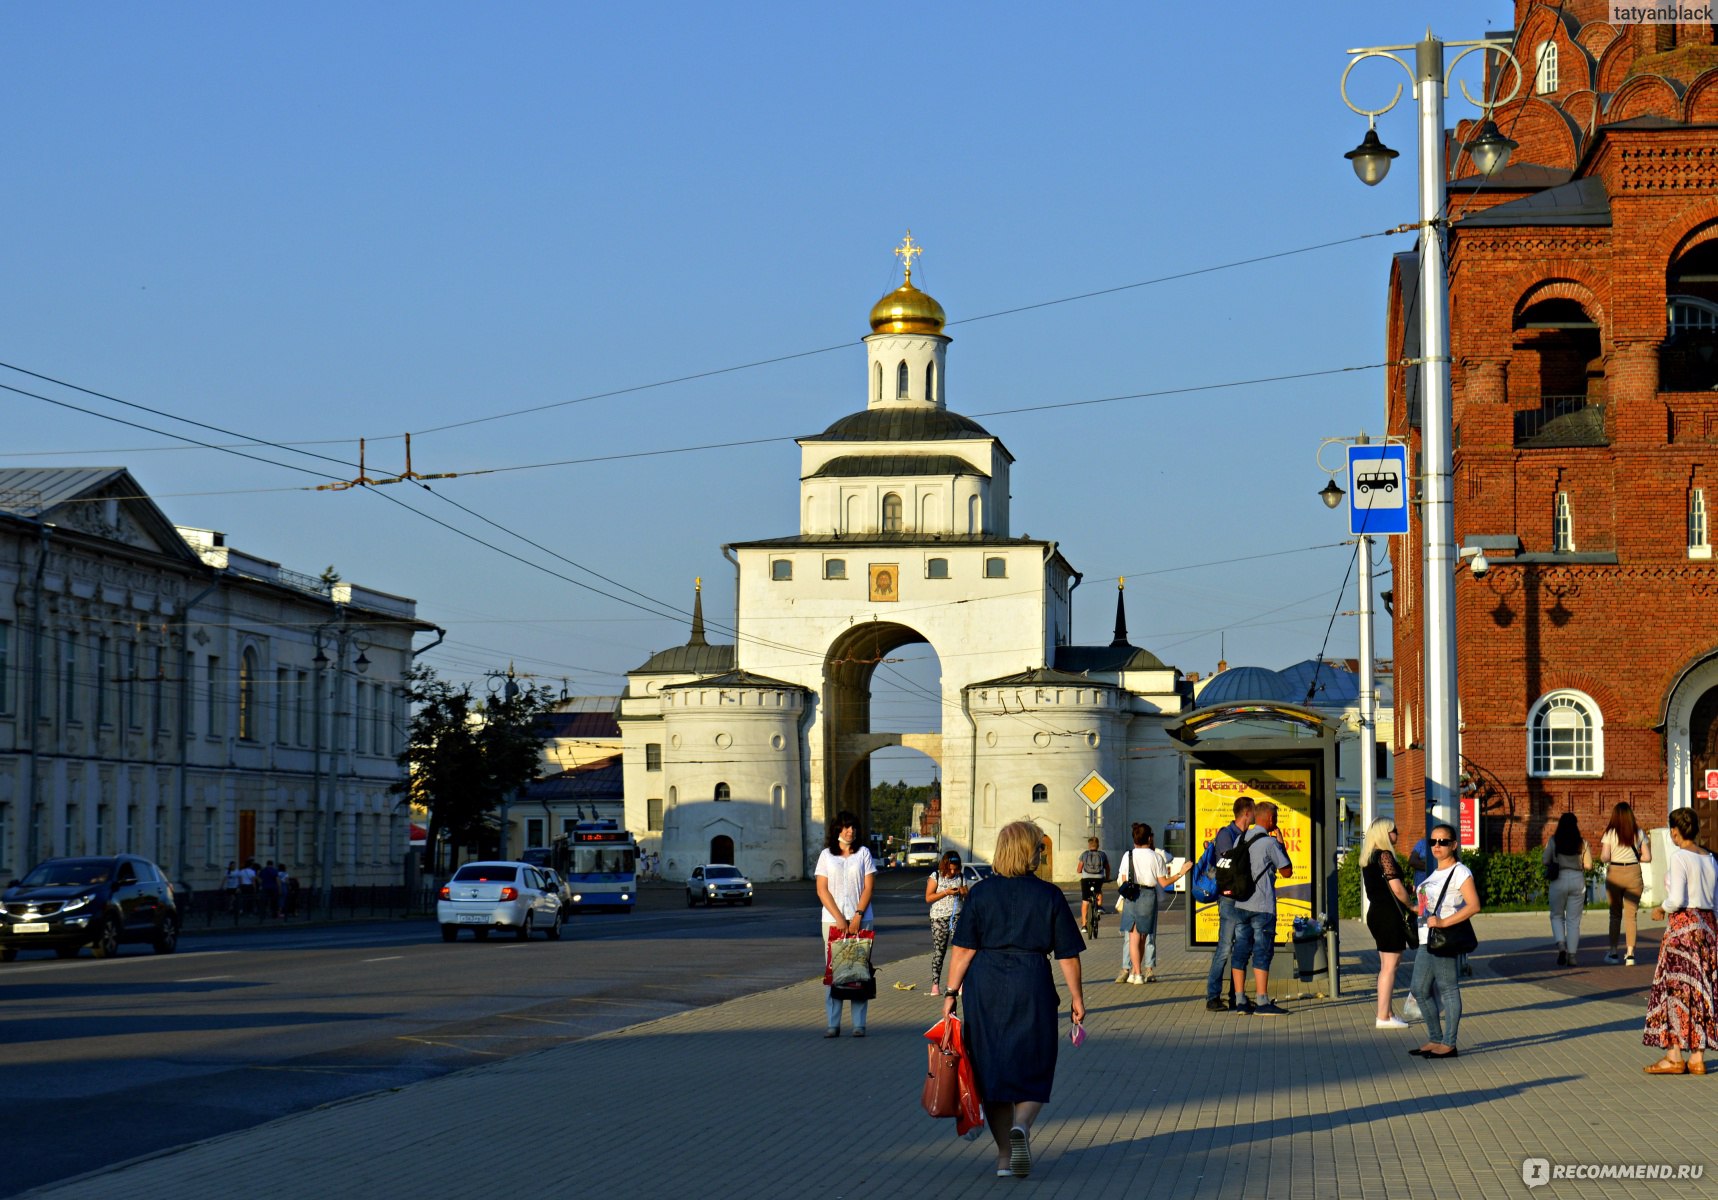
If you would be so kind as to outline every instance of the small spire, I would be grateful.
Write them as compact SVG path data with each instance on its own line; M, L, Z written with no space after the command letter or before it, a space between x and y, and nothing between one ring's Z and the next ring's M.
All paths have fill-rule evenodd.
M1124 601L1125 577L1118 577L1118 589L1114 636L1111 644L1112 648L1126 647L1130 645L1126 626L1125 605Z
M700 646L707 645L702 609L701 592L701 577L695 577L695 596L691 627L691 633L687 645Z
M910 285L911 281L912 260L915 256L922 255L923 247L914 242L909 228L906 233L902 244L893 251L896 256L902 259L905 275L905 284Z

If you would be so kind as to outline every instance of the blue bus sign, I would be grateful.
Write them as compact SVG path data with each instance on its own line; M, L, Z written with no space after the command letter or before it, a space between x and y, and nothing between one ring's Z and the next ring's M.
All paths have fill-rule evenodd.
M1406 467L1406 447L1399 444L1352 444L1347 447L1349 484L1350 533L1354 535L1382 535L1405 534L1409 531L1408 478Z

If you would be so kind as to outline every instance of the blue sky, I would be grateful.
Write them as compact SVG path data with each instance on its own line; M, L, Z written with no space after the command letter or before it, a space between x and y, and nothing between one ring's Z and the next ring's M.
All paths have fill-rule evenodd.
M898 276L890 251L908 226L927 249L917 278L950 313L949 406L980 419L1015 453L1013 531L1056 540L1085 578L1075 637L1108 642L1115 576L1126 574L1132 638L1187 671L1210 672L1218 659L1278 667L1319 653L1332 612L1354 608L1343 519L1317 503L1319 439L1382 429L1382 371L1005 415L1001 410L1379 363L1388 256L1412 243L1387 237L964 325L982 314L1384 230L1415 217L1411 157L1378 189L1361 188L1341 156L1365 131L1336 92L1348 46L1410 42L1430 23L1448 40L1510 26L1509 3L935 5L888 10L781 4L10 4L0 11L6 151L0 361L190 418L350 462L368 437L372 476L402 467L400 433L412 430L418 471L478 471L752 439L759 445L479 475L435 484L438 492L555 553L678 608L700 574L712 617L732 611L732 576L720 544L794 531L799 453L791 441L863 406L865 313ZM426 661L465 677L509 662L578 693L619 691L621 672L684 636L684 626L602 598L434 526L416 508L543 566L615 590L431 495L302 492L316 477L161 438L6 392L0 464L127 465L175 522L225 530L234 545L311 574L332 563L348 579L413 598L450 636ZM231 441L0 370L0 382L212 441ZM576 404L563 401L829 346L829 353ZM923 722L908 694L879 691L879 724ZM1404 106L1379 123L1385 141L1410 150L1413 119ZM355 470L281 450L253 452L338 476ZM1355 621L1338 617L1328 652L1354 653ZM1379 64L1355 86L1383 96L1398 80ZM443 427L551 403L533 415Z

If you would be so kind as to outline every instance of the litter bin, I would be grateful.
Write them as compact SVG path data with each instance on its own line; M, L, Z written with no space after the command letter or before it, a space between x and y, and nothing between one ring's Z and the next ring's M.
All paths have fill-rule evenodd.
M1296 918L1293 931L1292 947L1298 978L1304 982L1328 970L1328 956L1326 930L1321 922L1302 917Z

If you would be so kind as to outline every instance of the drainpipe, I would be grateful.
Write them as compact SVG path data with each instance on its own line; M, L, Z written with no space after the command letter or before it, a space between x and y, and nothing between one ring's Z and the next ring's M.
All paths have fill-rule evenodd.
M191 677L187 656L189 652L188 622L190 611L220 585L218 575L200 592L182 607L176 618L181 633L179 658L181 677L179 692L177 735L178 742L177 785L178 830L177 847L178 878L184 879L188 873L188 761Z
M447 632L443 627L433 626L437 635L436 640L420 648L411 650L410 657L414 660L419 656L440 645L445 638Z
M38 852L40 831L38 764L43 682L43 577L52 530L48 523L38 522L39 538L35 569L33 573L31 689L29 743L30 766L27 778L28 841L26 858L33 859Z
M723 557L731 563L734 569L735 585L734 620L733 627L735 642L735 668L739 667L739 652L740 648L739 625L740 601L740 565L732 550L731 545L723 545L722 550Z
M969 772L967 783L968 835L967 855L969 860L976 858L977 835L976 814L978 789L977 776L978 741L976 723L970 709L970 688L963 688L961 696L961 712L969 726L968 748Z
M1072 644L1072 628L1074 619L1073 598L1073 592L1083 583L1083 572L1074 571L1068 588L1067 607L1068 627L1066 633L1069 644Z

